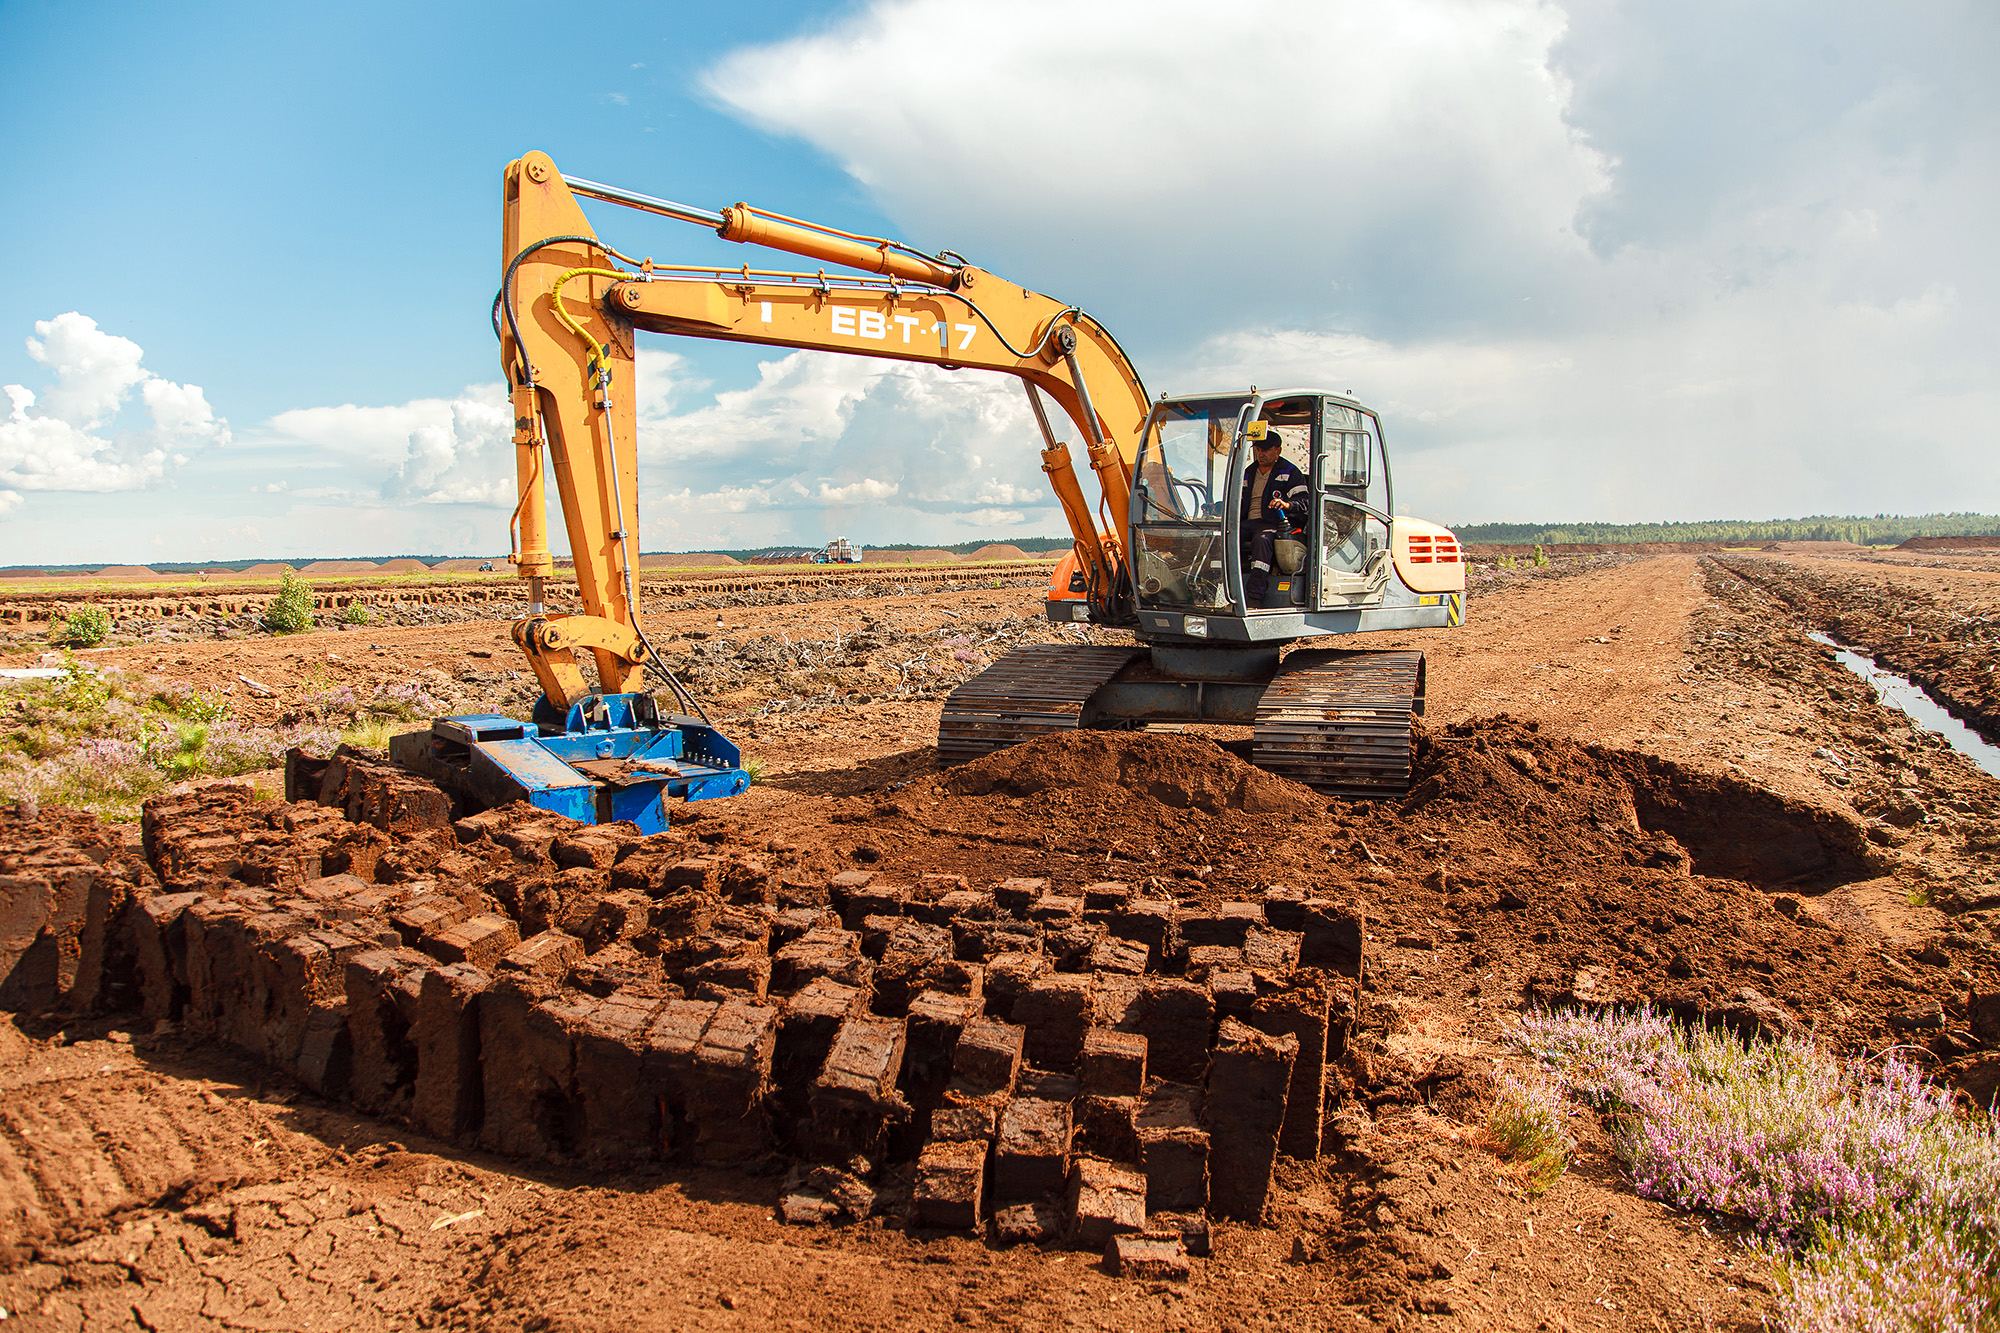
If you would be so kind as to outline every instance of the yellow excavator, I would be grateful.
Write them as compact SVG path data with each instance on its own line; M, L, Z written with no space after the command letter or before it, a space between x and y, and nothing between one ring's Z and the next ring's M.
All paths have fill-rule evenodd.
M501 284L491 312L511 393L519 482L509 561L528 585L529 612L512 631L544 690L531 723L495 717L445 718L399 742L395 757L481 804L521 797L587 819L627 818L664 828L668 799L725 796L747 785L736 751L659 661L639 618L635 335L638 331L893 359L1018 376L1041 433L1041 462L1075 542L1044 599L1050 621L1130 631L1130 643L1068 642L1017 648L962 685L945 702L937 746L948 761L1073 728L1133 728L1160 721L1250 725L1255 763L1325 790L1354 794L1399 792L1409 786L1413 719L1424 709L1423 655L1289 646L1367 631L1459 626L1464 616L1464 557L1449 529L1397 514L1380 416L1351 397L1314 388L1150 395L1113 335L1082 309L1016 285L966 261L737 204L715 212L563 174L546 154L530 153L505 167ZM577 202L580 196L708 228L723 239L804 257L813 270L661 264L628 256L597 237ZM1271 544L1271 569L1252 569L1250 480L1268 476L1271 441L1299 483ZM556 568L547 543L546 490L552 472L568 533L583 613L548 615L543 587ZM1099 500L1090 504L1055 419L1077 431ZM643 688L648 669L659 671L670 706ZM594 659L596 687L585 680L576 653Z

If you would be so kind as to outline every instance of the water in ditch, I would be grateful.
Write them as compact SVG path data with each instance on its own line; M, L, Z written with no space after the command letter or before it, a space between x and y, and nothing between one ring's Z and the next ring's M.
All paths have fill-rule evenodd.
M1833 649L1840 663L1869 684L1881 702L1904 713L1920 726L1942 736L1952 748L1965 755L1989 775L2000 778L2000 749L1950 713L1908 679L1880 668L1869 658L1818 632L1809 632L1813 641Z

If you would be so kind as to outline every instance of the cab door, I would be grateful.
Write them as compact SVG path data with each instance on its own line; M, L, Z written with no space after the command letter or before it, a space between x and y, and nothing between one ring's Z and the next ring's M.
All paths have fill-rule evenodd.
M1315 416L1313 468L1316 572L1315 607L1324 611L1379 604L1388 585L1390 568L1388 494L1386 473L1376 466L1381 457L1379 433L1372 416L1337 398L1322 397Z

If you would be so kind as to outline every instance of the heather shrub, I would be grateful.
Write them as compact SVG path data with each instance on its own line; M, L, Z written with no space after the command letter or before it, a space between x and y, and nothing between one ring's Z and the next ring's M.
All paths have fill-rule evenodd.
M219 695L204 695L178 685L136 681L115 669L97 669L70 658L58 679L25 682L9 691L17 705L11 730L0 735L0 799L34 797L43 805L61 804L117 819L135 818L140 802L178 780L200 776L232 776L277 765L292 744L328 754L340 738L331 730L306 726L248 727L232 721L230 703Z
M1955 1113L1949 1093L1897 1058L1843 1065L1804 1039L1748 1043L1729 1034L1677 1027L1656 1013L1628 1015L1541 1013L1525 1019L1518 1040L1571 1090L1610 1112L1614 1139L1640 1193L1675 1205L1739 1217L1758 1232L1778 1274L1782 1323L1792 1330L2000 1330L2000 1141L1992 1121L1970 1122Z

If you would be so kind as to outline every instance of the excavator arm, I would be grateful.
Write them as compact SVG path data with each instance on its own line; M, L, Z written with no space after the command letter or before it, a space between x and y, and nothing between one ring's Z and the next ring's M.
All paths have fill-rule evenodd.
M520 496L510 561L530 584L530 613L513 631L553 706L562 711L589 692L572 651L590 650L605 694L634 691L652 653L639 618L634 330L852 354L1012 374L1022 379L1043 434L1042 465L1066 517L1100 617L1111 618L1126 568L1120 533L1128 509L1133 464L1149 403L1136 371L1109 332L1083 312L948 256L933 258L896 245L774 215L741 204L713 213L563 176L546 155L531 152L505 169L504 283L495 310L512 396ZM855 274L659 265L630 259L597 239L576 200L578 193L711 227L724 239L763 246L853 270ZM542 582L555 568L546 540L546 486L554 472L585 613L552 619L543 608ZM1053 401L1082 437L1102 508L1095 516L1042 402Z

